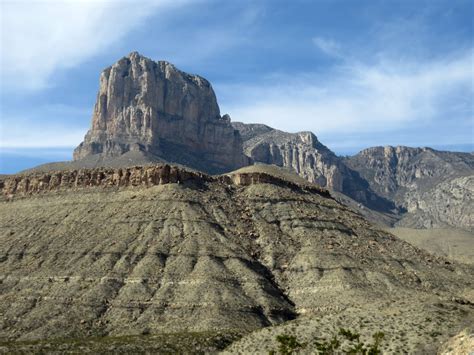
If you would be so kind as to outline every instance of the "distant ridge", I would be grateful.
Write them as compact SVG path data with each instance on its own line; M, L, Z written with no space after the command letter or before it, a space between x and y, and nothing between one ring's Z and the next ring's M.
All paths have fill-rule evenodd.
M430 148L393 147L389 146L368 148L351 157L339 157L318 141L317 137L310 132L289 133L277 130L265 125L233 122L233 126L241 132L245 153L255 161L289 168L305 179L345 195L357 203L344 199L345 203L367 207L378 213L366 213L367 218L378 223L418 228L443 228L452 226L474 232L474 155L470 153L440 151Z

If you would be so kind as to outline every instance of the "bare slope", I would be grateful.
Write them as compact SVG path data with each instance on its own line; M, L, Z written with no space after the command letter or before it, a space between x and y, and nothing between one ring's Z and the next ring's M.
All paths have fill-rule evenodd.
M474 264L474 233L462 230L452 228L446 229L418 229L397 227L388 229L389 232L406 241L416 246L424 249L434 254L448 258L460 262Z
M368 303L382 309L381 301L408 302L421 311L420 317L437 311L422 305L430 296L447 308L452 322L441 325L437 337L448 337L448 329L456 329L473 316L469 303L473 286L472 267L457 265L420 250L371 225L361 216L332 199L326 191L311 185L300 185L263 171L240 172L214 177L165 165L122 169L96 169L10 177L3 183L3 198L0 204L0 340L48 339L60 337L73 338L197 331L250 332L263 327L284 323L296 317L304 323L325 314L340 314L347 309L364 309ZM413 347L427 339L421 335L413 340ZM259 349L259 342L253 342L253 349Z

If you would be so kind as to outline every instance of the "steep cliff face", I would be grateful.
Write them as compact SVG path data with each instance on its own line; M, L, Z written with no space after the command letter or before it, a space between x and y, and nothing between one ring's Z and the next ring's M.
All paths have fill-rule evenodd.
M221 117L215 94L209 82L203 78L180 71L170 63L162 61L156 62L133 52L102 72L100 79L100 86L92 118L92 126L86 135L84 141L74 150L74 159L79 160L99 154L103 157L112 159L131 151L142 151L169 161L179 163L210 172L219 172L228 171L248 164L248 159L242 154L242 141L237 131L231 126L229 116L225 115Z
M422 227L442 227L449 225L472 230L474 226L472 215L474 208L472 201L474 186L474 155L470 153L460 153L438 151L428 148L393 147L392 146L367 148L358 154L345 160L345 164L360 174L378 194L393 201L408 212L398 224L403 226Z
M404 199L403 204L406 208L407 212L397 224L399 226L421 228L442 228L452 226L474 231L474 175L455 178L446 179L428 189L418 189L407 192Z
M376 195L370 188L366 181L360 178L357 172L353 171L344 164L341 159L325 146L319 142L316 136L310 132L287 133L261 124L245 124L238 122L233 122L233 127L239 130L244 141L244 152L256 162L290 168L306 180L335 191L341 192L371 208L387 212L391 211L396 208L393 203Z

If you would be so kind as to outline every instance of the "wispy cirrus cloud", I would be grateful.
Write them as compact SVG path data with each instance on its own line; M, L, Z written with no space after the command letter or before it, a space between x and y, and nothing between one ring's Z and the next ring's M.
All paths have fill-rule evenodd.
M333 39L321 37L317 36L318 37L313 37L312 40L313 44L321 51L326 54L330 56L336 57L340 57L341 55L341 45Z
M367 65L349 60L324 75L307 73L298 75L273 77L258 84L244 85L217 85L217 91L225 100L222 105L223 111L230 113L234 120L249 122L261 122L280 129L291 131L311 130L318 134L336 134L385 132L413 124L435 124L439 120L455 119L468 125L473 120L472 103L474 74L472 65L473 59L473 49L461 53L453 54L442 60L404 61L396 61L385 58L374 65Z
M142 0L138 1L126 0L117 1L101 0L93 0L33 1L18 0L0 2L1 16L1 49L2 55L1 70L2 86L10 90L19 89L38 89L48 86L48 79L56 70L73 67L111 46L122 38L130 31L138 26L153 13L181 5L187 1L183 0Z

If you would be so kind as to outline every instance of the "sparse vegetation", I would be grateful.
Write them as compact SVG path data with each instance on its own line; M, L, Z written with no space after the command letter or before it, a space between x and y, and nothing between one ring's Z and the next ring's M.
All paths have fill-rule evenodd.
M102 353L125 354L136 354L163 353L167 354L186 353L201 354L210 353L214 353L225 348L233 342L239 339L242 335L236 331L229 331L227 332L182 332L144 335L92 337L84 338L63 338L32 341L0 341L0 354L7 353L37 353L41 354L48 353Z
M295 336L291 335L282 334L277 336L276 339L279 344L278 349L278 353L284 355L290 355L296 352L301 349L305 348L306 344L299 342ZM270 354L276 354L276 352L274 351L270 351Z
M322 339L317 339L308 344L300 341L294 335L281 334L276 337L276 341L279 343L277 351L273 350L269 352L269 355L281 354L282 355L289 355L298 353L301 349L307 349L319 355L345 354L376 355L381 354L380 346L385 334L382 332L377 332L372 335L373 341L370 343L364 343L360 338L360 334L352 331L348 329L340 328L339 333L328 340Z

